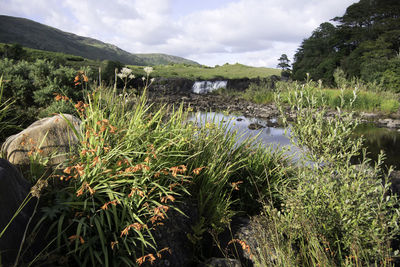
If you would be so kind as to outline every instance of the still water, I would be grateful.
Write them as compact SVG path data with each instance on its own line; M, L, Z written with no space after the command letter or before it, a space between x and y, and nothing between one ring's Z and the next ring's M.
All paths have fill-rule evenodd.
M228 128L235 130L242 134L241 139L244 139L248 137L253 137L258 135L258 140L267 145L272 145L275 147L285 147L291 145L290 139L288 137L285 133L285 129L280 127L273 127L267 126L277 122L273 119L269 121L241 116L226 115L221 113L207 112L194 114L191 120L201 123L204 123L208 121L220 122L221 121L228 123ZM385 165L389 166L393 165L396 169L400 169L400 132L383 128L379 128L371 124L363 124L358 127L355 133L357 136L363 135L365 140L364 145L366 147L369 159L376 160L380 151L382 150L386 153ZM264 127L256 130L250 130L248 127L252 122L263 126ZM291 151L295 152L300 150L293 145ZM290 134L289 129L286 134Z

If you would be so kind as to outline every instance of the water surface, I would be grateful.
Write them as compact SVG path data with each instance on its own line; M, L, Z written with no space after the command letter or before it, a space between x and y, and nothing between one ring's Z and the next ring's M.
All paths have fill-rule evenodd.
M285 133L285 128L279 127L270 127L269 125L276 122L275 118L269 121L241 116L227 115L227 114L211 112L201 112L192 116L191 120L195 120L202 124L208 121L218 122L223 121L228 124L228 129L238 130L238 132L242 134L241 141L248 137L253 137L258 135L258 139L264 144L282 148L291 145L290 140ZM356 130L355 134L358 136L362 135L365 139L364 145L367 149L368 157L375 161L382 149L386 155L385 164L386 166L393 165L396 169L400 169L400 132L383 128L379 128L372 124L361 124ZM257 130L250 130L248 127L252 122L263 126L264 127ZM299 148L292 146L291 153L298 152ZM289 129L286 134L290 134Z

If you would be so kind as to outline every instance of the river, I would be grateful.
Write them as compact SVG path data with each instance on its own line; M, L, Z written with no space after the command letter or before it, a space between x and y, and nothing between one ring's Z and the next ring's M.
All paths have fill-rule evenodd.
M236 130L243 135L240 136L242 140L248 137L252 137L258 135L258 140L267 145L271 145L277 148L287 147L291 145L291 141L285 133L285 128L268 125L276 124L276 118L269 121L241 116L227 115L227 114L211 112L201 112L192 116L191 120L195 120L201 123L208 121L218 122L223 121L229 124L228 129ZM400 170L400 132L383 128L376 127L372 124L361 124L355 131L356 136L364 136L365 141L364 144L368 153L368 157L375 161L377 159L378 155L381 150L385 151L386 157L384 163L386 167L392 165L395 169ZM255 124L263 126L262 128L254 130L249 129L249 124ZM292 146L291 152L300 150L294 146ZM287 134L291 134L289 130L286 130Z

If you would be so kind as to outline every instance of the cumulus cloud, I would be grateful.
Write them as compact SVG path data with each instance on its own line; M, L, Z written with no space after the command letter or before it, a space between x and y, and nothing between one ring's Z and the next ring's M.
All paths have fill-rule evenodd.
M220 2L213 1L213 5L207 0L191 5L191 1L171 0L134 0L130 1L120 0L111 1L107 0L66 0L62 1L54 0L1 0L0 7L4 14L25 17L63 30L90 37L114 44L130 52L157 53L166 53L193 59L203 64L211 65L238 62L249 65L275 67L277 60L282 53L287 53L291 58L303 39L308 37L319 24L335 17L343 15L345 8L358 0L309 0L305 1L291 0L224 0ZM185 14L178 14L176 10L180 10Z

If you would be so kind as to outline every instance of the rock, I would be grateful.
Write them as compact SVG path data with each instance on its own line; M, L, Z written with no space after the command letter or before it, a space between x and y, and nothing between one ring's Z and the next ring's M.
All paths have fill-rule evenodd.
M249 124L248 128L251 130L257 130L265 127L257 123L252 123L250 124Z
M235 260L237 259L221 258L216 258L214 257L209 259L203 264L199 266L204 267L240 267L242 266L240 262L241 261Z
M379 119L377 122L378 125L383 127L392 128L396 128L396 129L400 128L400 120L388 118L384 119Z
M29 154L33 152L38 152L44 156L48 156L53 153L58 153L50 160L49 165L56 165L65 161L66 159L66 154L72 146L78 143L78 139L70 128L67 123L61 115L56 115L56 116L45 118L35 122L26 129L15 135L8 137L1 147L2 153L11 163L18 165L27 165L30 163ZM73 116L68 114L63 114L73 125L78 132L80 131L80 120Z
M0 159L0 232L4 229L14 215L18 208L30 191L31 186L28 181L24 179L24 178L15 166L14 166L8 161L4 159ZM13 261L19 248L27 223L32 214L34 202L32 199L12 222L0 239L0 248L2 259L2 263Z

